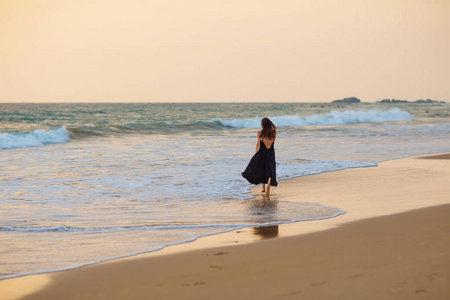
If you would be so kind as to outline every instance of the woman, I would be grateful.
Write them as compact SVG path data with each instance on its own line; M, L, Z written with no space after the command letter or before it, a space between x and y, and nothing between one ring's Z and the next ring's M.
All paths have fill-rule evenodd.
M277 186L276 175L276 166L275 159L274 142L276 138L276 126L267 118L263 118L261 122L262 130L258 132L257 136L258 138L256 146L256 151L242 175L245 178L252 184L258 184L262 183L262 192L269 196L271 186Z

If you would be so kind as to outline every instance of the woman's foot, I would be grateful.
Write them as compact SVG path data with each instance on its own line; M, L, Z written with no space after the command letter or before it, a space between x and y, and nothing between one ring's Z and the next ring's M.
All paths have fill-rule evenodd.
M270 176L267 184L267 190L266 188L265 193L267 196L270 195L270 187L271 179Z

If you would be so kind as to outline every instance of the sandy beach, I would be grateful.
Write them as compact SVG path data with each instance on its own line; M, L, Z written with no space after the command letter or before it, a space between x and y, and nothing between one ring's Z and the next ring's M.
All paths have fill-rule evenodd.
M344 209L346 214L331 219L302 222L262 228L248 228L223 234L202 238L192 243L169 247L161 251L60 272L22 277L0 281L0 299L333 299L450 299L450 293L450 177L450 153L423 157L415 157L383 162L376 167L344 170L281 181L268 200L259 194L260 186L253 189L256 200L264 204L273 201L296 201L315 202Z

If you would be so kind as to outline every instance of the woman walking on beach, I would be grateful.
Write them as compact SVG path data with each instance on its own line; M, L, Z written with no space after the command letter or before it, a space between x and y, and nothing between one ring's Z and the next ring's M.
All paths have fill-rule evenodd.
M269 196L271 186L277 186L276 175L276 168L275 157L274 142L276 138L276 127L269 118L263 118L261 122L262 130L258 132L257 137L256 151L242 175L245 178L252 184L258 184L262 183L262 192Z

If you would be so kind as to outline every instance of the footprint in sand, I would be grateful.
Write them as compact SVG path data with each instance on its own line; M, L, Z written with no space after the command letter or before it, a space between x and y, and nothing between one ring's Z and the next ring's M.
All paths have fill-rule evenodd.
M202 285L206 284L206 282L196 282L192 284L182 284L183 287L195 286Z
M211 265L210 268L220 269L224 269L224 267L223 266Z

